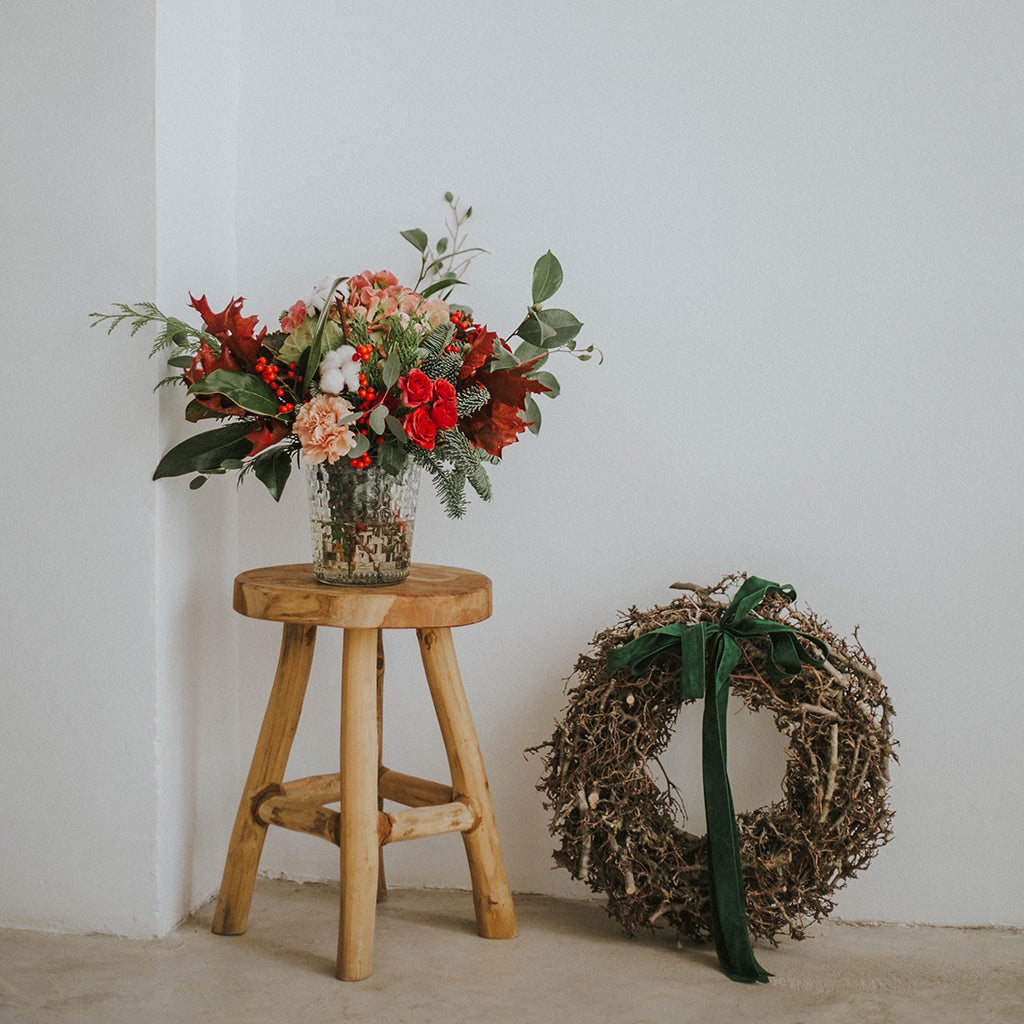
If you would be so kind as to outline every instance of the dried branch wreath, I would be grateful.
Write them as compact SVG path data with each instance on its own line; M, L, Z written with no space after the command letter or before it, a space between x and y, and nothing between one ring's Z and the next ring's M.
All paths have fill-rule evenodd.
M644 633L674 623L718 623L729 602L727 595L746 580L746 574L731 574L712 587L674 583L686 596L643 613L632 607L615 626L595 635L591 654L581 654L574 670L581 680L569 693L569 705L551 740L529 750L543 752L544 773L538 786L553 814L550 831L562 839L553 859L607 898L607 911L629 934L661 924L676 928L677 935L700 940L710 938L707 837L684 832L685 812L657 757L667 748L681 704L679 685L680 655L667 653L637 677L626 671L608 672L607 653ZM822 668L804 665L800 674L781 681L769 679L765 667L766 641L744 640L742 658L730 677L730 686L751 711L769 710L789 743L782 801L737 816L749 932L774 944L780 931L802 940L809 924L824 919L834 908L833 894L891 839L892 814L887 803L890 759L895 761L891 703L875 665L856 637L840 639L826 621L772 596L758 610L759 617L780 622L824 640L831 651ZM650 774L652 764L666 783L663 789Z

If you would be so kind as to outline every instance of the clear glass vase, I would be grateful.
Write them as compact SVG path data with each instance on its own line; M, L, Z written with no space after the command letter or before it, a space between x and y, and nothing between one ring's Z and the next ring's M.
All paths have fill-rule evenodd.
M376 462L364 469L354 469L347 460L341 459L334 465L307 466L307 488L310 512L314 572L318 581L334 585L377 586L401 582L409 574L414 523L421 468L410 459L398 474L386 473Z

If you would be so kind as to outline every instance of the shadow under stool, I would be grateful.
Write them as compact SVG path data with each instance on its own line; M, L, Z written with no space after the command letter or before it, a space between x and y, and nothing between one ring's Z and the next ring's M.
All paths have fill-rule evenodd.
M486 774L456 658L451 628L487 619L491 613L491 579L477 572L444 566L413 564L409 577L399 584L379 587L338 587L317 583L310 565L275 566L246 571L235 579L233 607L244 616L283 623L283 636L276 674L231 837L213 924L215 934L236 935L245 932L261 852L269 825L273 825L324 838L340 847L340 912L336 976L353 982L371 975L376 902L385 890L382 866L382 844L454 832L462 834L469 866L478 933L487 938L512 938L518 930L502 858ZM381 704L384 672L382 634L384 629L415 629L426 679L449 761L450 786L394 771L381 765ZM283 782L308 680L317 632L321 625L343 629L341 700L340 772ZM390 813L382 811L385 798L407 808Z

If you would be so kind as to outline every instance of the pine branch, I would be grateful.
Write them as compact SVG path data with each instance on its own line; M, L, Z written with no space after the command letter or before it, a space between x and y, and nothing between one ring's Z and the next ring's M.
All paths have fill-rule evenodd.
M461 419L476 412L490 401L490 392L483 386L474 387L470 385L457 392L457 416Z

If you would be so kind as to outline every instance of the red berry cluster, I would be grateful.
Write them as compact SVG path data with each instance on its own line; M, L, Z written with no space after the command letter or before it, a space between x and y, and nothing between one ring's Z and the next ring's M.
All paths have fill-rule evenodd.
M278 379L281 369L281 365L269 361L262 355L257 361L254 368L256 372L273 390L280 403L277 409L281 415L291 412L296 408L294 402L284 400L290 391L294 397L296 385L301 384L301 378L297 375L295 362L289 363L283 381Z
M457 327L451 343L444 348L445 353L457 353L461 351L461 342L465 341L470 333L475 330L473 315L459 310L453 310L450 316L450 321Z
M356 393L360 401L359 408L364 412L355 425L358 432L364 436L369 437L367 422L370 413L376 404L376 390L368 382L366 374L362 372L359 375L359 387ZM371 344L355 346L356 351L353 358L357 361L367 361L372 357L374 349ZM371 457L368 451L362 455L349 460L352 467L356 469L367 468L371 463ZM377 444L381 443L383 438L377 437Z

